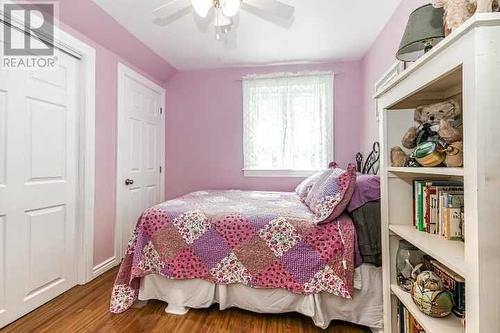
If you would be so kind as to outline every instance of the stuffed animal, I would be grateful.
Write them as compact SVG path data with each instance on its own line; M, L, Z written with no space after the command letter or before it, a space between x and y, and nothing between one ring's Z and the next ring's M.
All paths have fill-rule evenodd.
M445 13L444 17L445 29L446 35L447 35L457 28L474 14L475 8L473 3L471 3L472 0L433 0L433 6L436 8L444 8ZM475 0L476 1L484 1L482 0Z
M451 99L442 102L424 106L420 106L415 109L414 116L414 121L418 124L407 130L403 137L402 146L408 149L414 149L418 144L427 140L428 138L437 134L445 139L449 143L462 140L462 126L461 122L462 116L462 111L459 103L455 99ZM450 138L449 142L446 138Z
M497 11L499 10L500 4L498 0L469 0L469 3L477 7L476 12L479 13Z
M391 150L391 165L394 167L402 167L406 166L407 162L407 156L405 152L399 147L393 147Z
M440 137L448 143L452 143L463 140L462 126L461 123L461 114L458 114L456 120L451 120L441 119L439 125L439 129L438 133ZM460 122L453 124L454 121Z
M433 141L438 143L436 147L441 146L446 154L446 158L442 157L448 167L458 167L463 165L463 141L462 109L459 103L455 99L450 99L443 102L417 107L414 113L414 119L417 125L409 128L403 136L402 143L403 147L412 150L416 148L419 144L429 141ZM393 147L391 150L391 163L393 167L408 166L410 159L400 147Z
M445 164L449 167L462 167L463 165L463 143L462 141L458 141L453 143L448 147L446 151L446 155Z

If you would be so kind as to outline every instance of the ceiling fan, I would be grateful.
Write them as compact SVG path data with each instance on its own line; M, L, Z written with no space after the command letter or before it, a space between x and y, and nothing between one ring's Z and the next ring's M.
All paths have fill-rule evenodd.
M167 3L154 10L153 13L154 18L153 22L161 26L165 26L188 14L193 10L199 17L210 19L213 13L216 39L220 40L230 31L233 24L233 18L239 13L240 9L251 13L279 25L287 27L293 22L294 14L294 7L277 0L167 0Z

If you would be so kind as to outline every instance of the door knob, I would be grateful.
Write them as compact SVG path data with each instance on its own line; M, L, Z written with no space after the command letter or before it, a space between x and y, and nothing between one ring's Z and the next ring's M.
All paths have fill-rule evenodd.
M125 181L125 185L128 186L134 184L134 180L130 179L126 179Z

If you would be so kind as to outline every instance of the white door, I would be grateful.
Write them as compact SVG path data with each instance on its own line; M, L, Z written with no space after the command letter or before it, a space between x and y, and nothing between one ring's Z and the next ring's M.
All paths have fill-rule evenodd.
M75 234L78 167L78 118L77 102L78 88L78 59L59 52L57 69L53 71L0 71L0 328L74 286L76 282Z
M117 232L118 256L122 257L133 230L141 214L145 209L162 201L164 197L163 187L164 141L164 112L165 94L164 89L121 64L118 73L118 145L117 216Z

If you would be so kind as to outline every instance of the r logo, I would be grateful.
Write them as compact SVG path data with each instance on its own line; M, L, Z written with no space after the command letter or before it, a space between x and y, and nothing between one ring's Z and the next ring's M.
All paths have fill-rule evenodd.
M4 56L54 56L54 51L53 45L54 41L54 4L43 3L37 4L23 3L21 4L3 3L5 25L4 28L4 39L5 43ZM28 34L24 34L24 40L18 41L13 39L13 32L19 27L25 31L30 32L32 36ZM41 41L35 47L33 43L33 37Z

